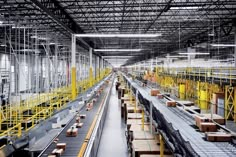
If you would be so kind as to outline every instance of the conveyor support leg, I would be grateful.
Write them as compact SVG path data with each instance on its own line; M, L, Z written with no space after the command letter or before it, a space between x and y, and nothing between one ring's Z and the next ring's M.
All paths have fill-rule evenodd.
M159 135L160 139L160 157L164 157L164 151L165 147L164 149L164 143L162 135L161 134Z

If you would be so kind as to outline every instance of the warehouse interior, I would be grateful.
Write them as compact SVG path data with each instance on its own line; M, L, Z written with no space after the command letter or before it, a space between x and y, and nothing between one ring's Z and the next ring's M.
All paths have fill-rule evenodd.
M236 156L236 0L230 0L0 0L0 157L97 157L200 157L231 157Z

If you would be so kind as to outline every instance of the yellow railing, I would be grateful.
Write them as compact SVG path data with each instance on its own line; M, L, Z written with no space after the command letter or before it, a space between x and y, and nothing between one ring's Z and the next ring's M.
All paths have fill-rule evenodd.
M48 93L44 93L31 96L27 99L19 102L15 102L10 105L6 105L5 107L0 106L0 136L17 136L17 137L21 136L22 132L27 132L36 125L39 121L44 120L51 116L55 110L59 110L65 106L66 102L70 101L72 97L71 94L71 86L66 86L55 89ZM94 77L85 79L77 82L76 85L77 87L83 89L79 92L77 89L77 94L83 92L108 75L112 71L109 69L105 69L100 71L100 77L96 79Z

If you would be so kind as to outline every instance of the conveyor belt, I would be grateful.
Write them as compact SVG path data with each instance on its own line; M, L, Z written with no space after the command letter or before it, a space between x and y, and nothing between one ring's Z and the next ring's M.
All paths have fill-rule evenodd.
M209 142L203 139L204 135L205 134L196 131L191 125L195 124L193 120L185 113L176 108L171 108L167 107L160 101L155 97L150 96L150 89L143 87L140 86L135 82L125 76L126 78L136 90L138 90L141 95L145 98L153 103L154 107L155 107L163 114L165 119L172 124L175 129L178 130L184 139L184 140L189 141L193 149L202 157L212 157L210 156L219 157L231 157L236 156L236 149L234 146L227 142L223 142L217 143Z
M60 143L67 143L66 150L62 155L61 157L76 157L78 154L90 127L98 111L99 107L102 103L105 98L108 91L109 87L107 86L99 97L94 105L93 109L89 111L86 111L86 107L83 107L80 111L79 113L82 114L86 114L86 118L81 120L84 124L82 128L79 128L78 133L79 134L75 137L66 137L66 133L67 129L73 125L76 121L76 117L75 117L68 123L64 129L60 134L58 137ZM50 154L56 147L56 145L55 143L51 143L49 147L42 153L41 152L41 156L45 156Z

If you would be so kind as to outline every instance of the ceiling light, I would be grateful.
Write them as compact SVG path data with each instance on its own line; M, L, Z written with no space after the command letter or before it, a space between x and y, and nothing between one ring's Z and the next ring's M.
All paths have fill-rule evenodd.
M24 52L24 51L33 52L36 50L34 49L23 49L19 50L15 50L15 51Z
M105 58L103 59L110 60L128 60L128 58Z
M169 9L174 10L195 10L200 8L197 6L178 6L180 7L176 6L173 6Z
M211 46L216 47L236 47L236 45L234 44L211 44Z
M176 55L178 56L166 56L166 58L180 58L189 57L184 55L185 56L178 55L180 56Z
M139 52L143 49L94 49L95 52Z
M0 21L0 25L4 24L3 23L3 21Z
M184 52L179 53L177 54L184 55L209 55L209 53L193 52L191 53Z
M12 26L13 29L21 29L32 28L30 27L18 26Z
M42 40L49 40L49 38L44 37L40 37L37 39Z
M37 37L39 36L34 36L36 35L30 37L33 39L39 38Z
M97 38L116 38L114 37L121 38L152 38L157 37L162 35L159 33L157 34L75 34L76 37L82 37Z
M3 47L7 47L7 45L5 44L1 44L0 46Z
M215 36L214 33L209 33L208 36Z
M135 56L133 56L101 56L104 58L131 58Z

